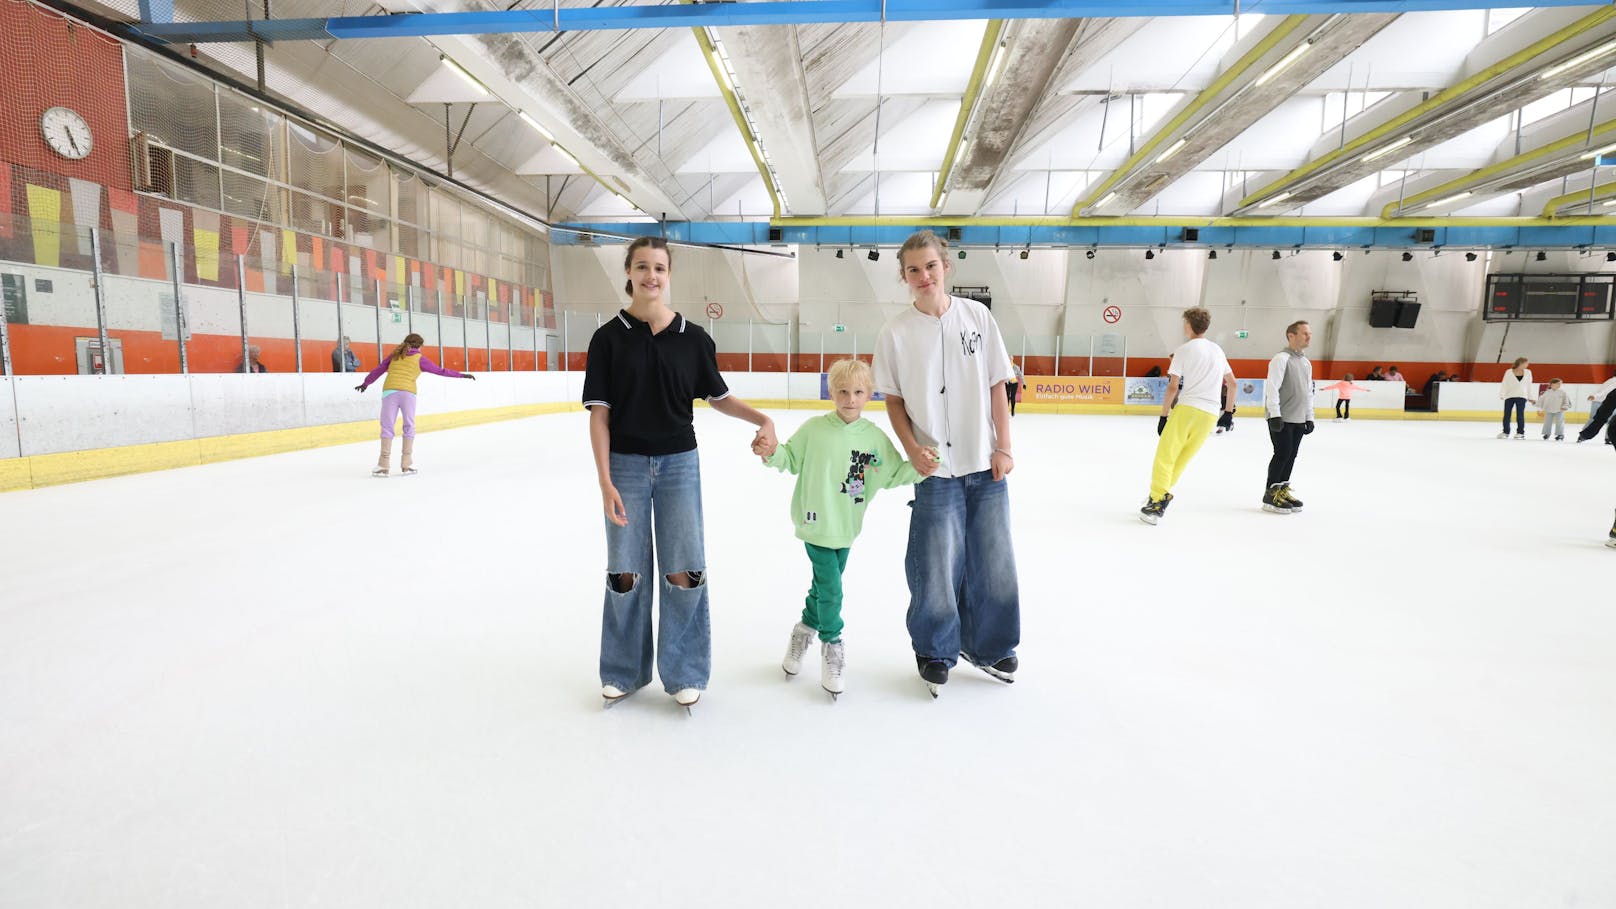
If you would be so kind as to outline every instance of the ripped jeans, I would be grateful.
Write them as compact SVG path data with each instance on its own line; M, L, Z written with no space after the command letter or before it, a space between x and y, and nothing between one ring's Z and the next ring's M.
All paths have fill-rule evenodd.
M706 581L699 458L696 449L672 455L650 456L610 453L611 479L622 500L629 524L621 528L606 519L607 557L600 660L600 683L631 692L650 683L653 669L652 581L658 592L660 612L655 642L655 663L665 691L672 693L685 688L706 689L711 669L711 642L708 585ZM688 572L693 585L687 588L670 583L669 577ZM632 586L620 593L613 584L611 575L626 575Z

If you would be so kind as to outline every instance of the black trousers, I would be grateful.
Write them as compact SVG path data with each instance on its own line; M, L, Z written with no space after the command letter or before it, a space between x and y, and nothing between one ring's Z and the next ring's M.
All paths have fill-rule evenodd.
M1279 433L1269 433L1273 449L1273 455L1268 467L1267 478L1267 485L1272 486L1289 482L1294 465L1304 433L1305 424L1286 422Z
M1350 418L1350 399L1344 399L1338 398L1335 403L1335 413L1338 418L1345 417Z
M1616 393L1612 393L1605 398L1586 425L1579 433L1579 440L1584 441L1591 439L1598 435L1600 429L1610 422L1614 413L1616 413ZM1612 433L1616 435L1616 424L1612 424Z

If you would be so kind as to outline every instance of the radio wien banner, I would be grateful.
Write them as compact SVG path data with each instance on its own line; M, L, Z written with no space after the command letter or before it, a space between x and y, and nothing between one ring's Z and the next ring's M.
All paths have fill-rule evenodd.
M1022 386L1021 404L1123 404L1126 379L1119 377L1064 377L1027 375Z

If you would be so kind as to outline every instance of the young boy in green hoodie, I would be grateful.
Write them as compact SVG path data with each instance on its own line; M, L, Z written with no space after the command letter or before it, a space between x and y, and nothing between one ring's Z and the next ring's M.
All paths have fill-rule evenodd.
M800 621L794 626L782 667L789 677L799 673L803 656L816 635L822 643L822 687L834 697L843 692L844 651L841 635L842 580L851 544L861 530L865 509L878 490L915 483L922 478L878 426L861 417L872 392L872 376L868 364L852 359L834 362L826 380L836 410L808 421L772 453L759 451L767 465L798 476L790 508L797 538L804 541L812 569L812 581Z

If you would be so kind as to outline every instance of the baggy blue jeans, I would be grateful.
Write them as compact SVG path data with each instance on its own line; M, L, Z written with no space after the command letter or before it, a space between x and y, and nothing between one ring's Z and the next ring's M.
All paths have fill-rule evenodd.
M920 657L944 660L951 668L962 653L973 663L990 665L1014 654L1021 634L1018 583L1010 532L1008 480L993 481L991 469L961 477L929 477L916 486L905 567L911 598L906 621L915 653Z
M659 593L660 612L655 642L655 665L667 693L687 688L706 689L711 669L711 641L708 585L706 580L699 458L695 449L663 457L610 453L610 474L627 513L628 525L621 528L606 519L608 577L603 612L600 664L601 683L630 692L649 684L653 673L652 578ZM627 593L614 590L609 575L630 574L633 582ZM670 583L667 576L690 571L695 586L686 589Z

